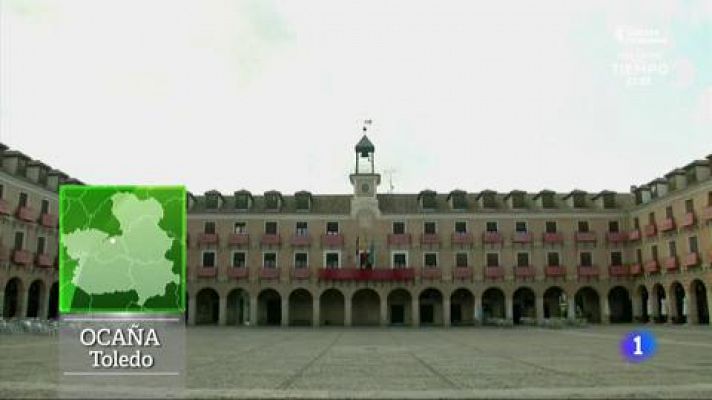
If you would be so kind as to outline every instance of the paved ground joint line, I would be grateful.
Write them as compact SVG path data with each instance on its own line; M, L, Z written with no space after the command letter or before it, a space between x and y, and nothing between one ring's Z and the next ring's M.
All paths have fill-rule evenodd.
M297 379L303 375L305 371L309 368L328 352L338 341L344 333L340 331L337 336L318 354L309 361L301 368L292 375L276 386L276 389L281 390L289 389L289 388Z

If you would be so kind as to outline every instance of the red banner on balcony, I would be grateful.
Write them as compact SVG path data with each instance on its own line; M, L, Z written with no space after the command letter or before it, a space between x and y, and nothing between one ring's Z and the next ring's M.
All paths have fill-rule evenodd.
M712 206L711 206L704 208L702 212L702 219L706 221L708 221L712 220Z
M543 236L543 240L545 243L552 244L563 243L564 239L563 234L558 232L553 232L549 233L544 233Z
M46 213L41 215L41 225L48 228L56 228L58 224L58 220L57 216L53 214Z
M228 240L228 244L232 246L245 246L249 245L249 234L245 233L233 233L229 235Z
M664 232L668 232L674 230L676 226L673 218L666 218L660 225L660 229Z
M607 239L609 243L619 244L627 241L627 234L624 232L607 232Z
M307 234L296 234L291 237L291 245L294 246L309 246L311 243L311 236Z
M40 254L36 256L36 264L38 267L45 268L49 268L53 266L53 261L51 257L49 255L45 254Z
M34 217L33 219L34 211L29 207L19 207L16 214L17 218L23 221L28 222L34 222Z
M421 236L421 240L420 240L422 245L437 245L440 243L440 239L438 235L436 234L422 234Z
M687 212L683 218L682 227L687 228L689 228L695 225L696 220L695 218L695 214L691 212Z
M281 236L278 234L263 234L261 238L260 243L263 245L279 245L281 242Z
M197 276L201 278L208 277L216 277L217 275L217 267L209 267L199 266L197 269Z
M376 269L340 268L323 268L319 270L319 280L326 280L349 281L395 281L412 280L415 276L414 268L382 269Z
M688 253L685 257L685 266L689 268L692 267L698 266L700 264L700 260L699 256L697 252L691 252L693 253Z
M642 268L641 264L635 263L637 264L631 264L629 270L630 275L633 276L637 276L642 275L643 271L643 266Z
M592 243L597 241L596 235L595 232L582 232L579 231L575 232L574 237L575 241L581 243Z
M503 279L505 274L504 268L501 266L486 266L484 270L485 270L485 279Z
M666 270L671 271L677 270L679 267L677 257L673 256L665 259L664 263Z
M451 243L454 245L471 245L473 242L473 237L471 233L458 233L456 232L451 235Z
M527 244L532 242L532 234L528 232L515 232L512 238L512 242L515 243L523 244Z
M454 278L457 279L469 279L473 276L472 275L473 272L471 267L455 267L453 273Z
M658 260L650 260L645 263L645 271L649 273L654 273L659 272L659 265L657 261Z
M299 268L293 268L292 271L292 277L295 279L308 279L310 276L310 271L309 267L301 267Z
M585 266L579 265L578 268L578 274L579 278L589 278L598 277L599 275L599 270L598 266Z
M637 241L641 239L641 234L639 229L634 229L628 233L628 241Z
M649 224L645 226L645 236L647 237L651 237L656 235L657 233L657 228L655 224Z
M625 265L610 265L609 268L609 275L613 277L624 277L628 275L628 273Z
M202 245L211 244L218 244L219 240L219 238L218 234L203 233L199 233L198 236L197 241L198 239L198 244Z
M324 247L342 247L344 243L344 238L342 234L323 234L321 238L323 248Z
M566 271L565 267L561 266L546 266L545 269L545 275L548 277L563 277L566 275Z
M270 267L262 267L259 271L259 278L264 279L278 279L280 274L278 268Z
M502 235L498 232L484 232L483 235L483 243L488 244L501 244L503 241Z
M24 250L14 250L13 253L13 262L20 265L28 265L32 263L32 255L33 254L28 251Z
M437 279L441 279L442 277L442 270L439 268L429 268L427 267L422 269L421 276L424 279L428 279L432 280Z
M227 274L228 278L235 279L245 279L249 276L249 272L248 268L244 267L232 267L227 270Z
M531 279L535 277L535 270L533 266L515 266L514 269L514 274L515 278L520 279Z

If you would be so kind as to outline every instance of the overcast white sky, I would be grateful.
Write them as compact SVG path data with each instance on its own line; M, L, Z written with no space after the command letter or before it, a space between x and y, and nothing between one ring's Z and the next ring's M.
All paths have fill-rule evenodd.
M159 0L1 0L0 11L0 141L89 183L184 184L196 194L213 188L228 193L243 187L257 193L274 188L288 194L303 188L318 193L350 193L348 174L353 167L353 145L360 139L363 118L374 119L369 135L376 146L377 169L394 169L395 192L415 192L427 187L443 192L456 188L470 190L605 189L627 191L630 185L642 183L712 152L712 1L666 1L463 1Z

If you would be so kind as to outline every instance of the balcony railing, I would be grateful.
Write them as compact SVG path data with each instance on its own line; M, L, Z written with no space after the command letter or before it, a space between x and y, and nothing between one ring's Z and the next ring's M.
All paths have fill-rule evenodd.
M421 235L420 240L421 245L439 245L440 243L440 239L438 235L436 234L431 234L425 233Z
M248 233L232 233L228 238L228 244L231 246L248 246L250 241L250 237Z
M676 226L675 222L673 218L665 218L660 225L660 230L663 232L669 232L675 230Z
M453 275L454 279L471 279L473 274L473 270L472 267L466 266L462 266L458 267L455 267L453 271Z
M322 247L331 247L329 248L342 247L344 244L344 235L337 233L328 233L322 235L321 238Z
M471 233L461 232L454 232L451 236L451 244L454 245L471 245L473 242L473 236Z
M307 266L302 266L300 267L294 267L292 270L292 278L295 279L309 279L310 277L310 268Z
M38 254L36 257L36 264L38 267L45 268L51 268L53 265L53 261L52 257L46 254Z
M531 279L535 278L536 272L535 274L535 269L534 267L529 265L530 266L517 266L513 267L514 275L516 279Z
M579 265L577 269L579 279L580 278L597 278L599 275L599 270L598 266L592 265L587 266L581 265Z
M266 233L261 236L261 237L260 241L261 245L267 245L265 246L276 245L280 245L281 241L281 236L278 234L270 234Z
M305 233L303 234L298 234L292 235L291 239L290 241L292 246L309 246L311 243L311 235Z
M28 222L34 222L34 217L33 219L34 211L32 208L28 207L24 206L26 207L18 207L16 214L17 218L23 221Z
M263 266L259 271L259 278L262 279L278 279L280 275L280 273L279 269L275 267L271 267Z
M631 276L639 276L643 274L643 266L639 263L633 263L635 264L631 264L629 268L629 272Z
M197 239L198 244L201 245L217 245L219 242L219 235L215 233L199 233Z
M678 260L676 256L670 256L672 257L667 257L664 262L665 267L667 271L675 271L679 269L679 265Z
M689 228L695 225L696 221L696 217L694 213L693 212L689 212L684 215L683 220L681 226L684 228Z
M489 280L498 279L503 279L505 275L505 272L504 267L500 266L486 266L484 269L484 275L485 279L491 279Z
M639 241L641 238L641 233L639 229L635 229L628 232L628 241L634 242L635 241Z
M500 232L484 232L482 238L483 243L486 244L500 244L503 242L503 238Z
M543 239L544 243L551 244L560 244L564 242L564 238L563 233L557 232L547 232L543 234Z
M6 215L6 216L11 214L11 211L9 205L6 200L2 199L0 199L0 215Z
M598 240L597 239L595 232L586 232L578 231L574 233L574 238L577 243L594 243Z
M245 266L241 266L243 267L232 267L227 270L227 274L228 278L233 279L239 280L242 279L247 279L249 275L249 269Z
M12 261L17 264L22 265L31 265L33 260L32 253L26 250L23 250L17 249L13 251Z
M404 281L413 280L415 276L415 270L412 268L397 268L393 269L377 268L373 269L343 268L328 268L319 270L319 280L344 281Z
M513 234L512 241L513 243L526 244L528 244L532 242L532 234L528 232L516 232Z
M421 271L421 275L422 279L435 280L440 280L442 277L442 271L440 268L434 267L424 267Z
M610 265L609 268L609 275L612 277L623 277L628 276L628 271L625 265Z
M702 219L707 222L708 221L712 221L712 206L707 206L709 207L704 208L701 215Z
M409 246L411 243L411 234L407 233L402 234L388 234L387 239L387 244L390 246Z
M608 242L614 244L618 244L626 242L628 238L628 235L624 232L607 232L607 238Z
M58 220L57 215L53 214L46 213L41 215L40 220L40 224L45 227L50 228L56 228L58 224Z
M646 262L645 263L644 268L646 273L656 273L660 271L660 267L658 261L656 260L650 260Z
M200 278L207 278L216 277L218 268L215 266L199 266L197 269L197 276Z
M685 256L684 261L684 265L688 268L695 267L699 265L700 263L700 258L698 253L696 252L690 252Z
M548 277L565 277L566 275L566 270L564 266L563 266L557 265L559 266L546 266L545 269L545 276Z
M652 237L656 235L657 233L657 228L655 224L647 224L644 229L645 229L645 236L648 237Z

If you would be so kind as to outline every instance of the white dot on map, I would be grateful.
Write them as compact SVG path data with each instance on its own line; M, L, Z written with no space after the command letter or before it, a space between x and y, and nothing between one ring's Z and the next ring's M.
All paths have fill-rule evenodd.
M116 243L116 239L114 238L110 238L109 242L112 244L115 244Z

